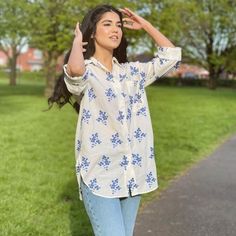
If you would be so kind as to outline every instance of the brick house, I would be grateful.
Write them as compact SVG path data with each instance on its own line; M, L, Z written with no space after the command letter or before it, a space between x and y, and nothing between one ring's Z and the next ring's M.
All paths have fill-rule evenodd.
M42 69L43 63L43 56L42 51L39 50L35 48L28 48L28 50L27 51L20 54L17 59L17 69L19 69L21 71L37 71L41 69ZM8 58L7 57L3 51L0 51L0 66L3 67L7 67Z

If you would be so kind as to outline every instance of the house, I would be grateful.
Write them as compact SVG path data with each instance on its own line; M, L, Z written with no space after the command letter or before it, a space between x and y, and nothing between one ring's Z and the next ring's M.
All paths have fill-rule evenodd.
M205 69L202 67L194 65L181 63L179 68L175 71L171 72L166 75L166 77L175 77L182 78L203 79L208 79L209 75L209 72ZM153 57L152 55L147 54L143 53L132 57L131 60L137 61L144 62L150 61Z
M7 64L8 59L7 58L6 54L2 51L0 51L0 67L5 67Z
M42 69L43 65L43 55L42 51L39 50L35 48L27 48L29 49L25 52L20 54L17 60L17 68L21 71L38 71Z
M187 64L181 63L179 68L175 71L171 73L168 74L168 76L178 77L186 79L190 78L193 79L208 79L209 77L209 72L205 69L202 67L194 65Z
M27 51L20 54L17 59L17 69L21 71L37 71L42 69L43 65L43 56L42 51L39 50L35 48L28 48ZM3 51L0 51L0 66L3 67L7 67L8 59L6 55Z
M17 60L17 68L21 71L37 71L42 69L43 67L43 53L39 49L33 48L28 48L27 51L20 54ZM199 66L181 63L179 68L175 71L166 75L168 77L190 78L197 79L207 79L209 76L209 72L205 69ZM148 61L152 59L152 56L144 54L140 54L132 57L130 59L135 61L139 61L143 62ZM5 54L1 51L0 52L0 67L6 67L7 65L7 58ZM62 67L63 63L64 55L63 55L58 58L57 66L56 70L59 72L62 71Z

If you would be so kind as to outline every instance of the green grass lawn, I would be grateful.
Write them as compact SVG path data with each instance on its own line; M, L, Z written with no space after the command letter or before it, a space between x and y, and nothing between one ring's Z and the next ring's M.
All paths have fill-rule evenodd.
M29 83L23 80L16 88L11 88L7 85L5 80L0 80L0 210L0 236L39 236L70 236L92 236L92 231L83 204L79 199L77 185L74 170L74 140L77 115L69 105L60 110L54 109L48 112L42 112L47 106L46 100L42 97L43 89L42 82ZM157 196L159 192L167 187L171 180L185 171L194 163L207 155L228 136L236 131L236 91L229 89L219 89L212 91L202 88L176 88L152 86L147 89L155 136L155 147L160 189L152 193L143 195L142 206L148 201Z

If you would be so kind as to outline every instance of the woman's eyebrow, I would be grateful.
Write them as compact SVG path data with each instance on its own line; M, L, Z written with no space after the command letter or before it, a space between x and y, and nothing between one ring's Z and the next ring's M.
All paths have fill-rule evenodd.
M110 20L106 19L101 22L102 23L107 22L112 23L112 20ZM116 23L120 23L121 25L121 21L117 21Z

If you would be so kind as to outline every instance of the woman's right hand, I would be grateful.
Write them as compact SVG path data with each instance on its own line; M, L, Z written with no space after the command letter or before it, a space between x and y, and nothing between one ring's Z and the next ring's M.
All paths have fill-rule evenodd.
M74 32L75 37L74 41L76 41L76 43L80 43L83 49L82 48L82 52L84 52L87 50L84 48L83 47L88 44L88 42L82 42L83 37L82 33L80 29L80 24L81 23L77 22Z

